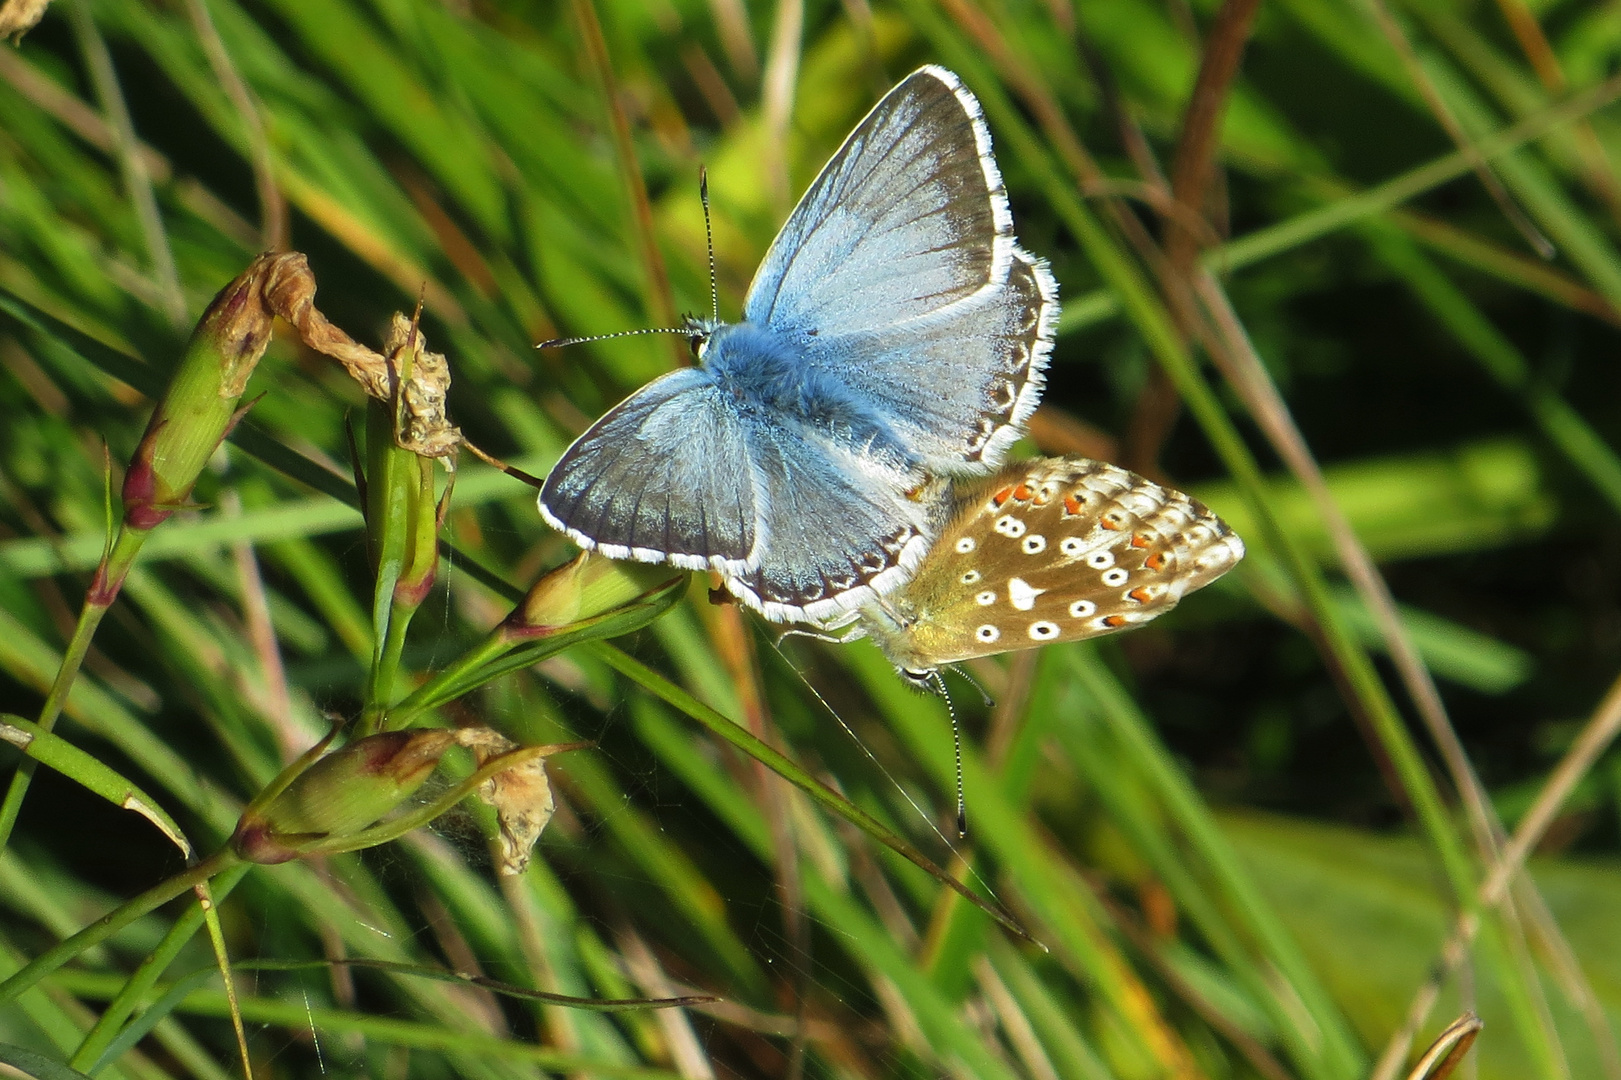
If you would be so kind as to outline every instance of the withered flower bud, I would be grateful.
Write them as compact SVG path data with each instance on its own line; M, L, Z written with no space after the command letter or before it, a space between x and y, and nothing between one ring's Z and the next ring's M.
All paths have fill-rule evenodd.
M239 400L270 339L273 319L264 297L279 275L304 266L302 255L269 253L262 255L216 296L197 326L164 395L158 403L128 469L122 491L125 527L149 531L185 504L203 467L236 421Z
M383 733L360 739L319 759L265 805L244 815L230 842L238 855L249 861L270 865L298 858L309 841L355 834L379 820L411 797L434 770L444 753L457 742L455 734L446 730L418 729Z
M433 460L443 461L453 480L460 430L448 424L444 409L449 380L448 364L442 355L429 352L416 322L396 313L385 347L390 395L370 401L367 416L367 461L368 537L379 579L392 581L395 617L414 611L425 600L435 580L438 556L437 534L448 498L435 500Z

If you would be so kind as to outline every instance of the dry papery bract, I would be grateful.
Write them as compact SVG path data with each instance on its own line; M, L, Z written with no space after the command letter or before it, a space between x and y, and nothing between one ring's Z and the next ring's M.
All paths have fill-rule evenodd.
M428 351L418 322L395 312L382 354L362 345L328 320L314 305L316 281L302 253L282 253L260 256L266 311L290 322L307 346L338 361L368 395L382 401L398 401L396 442L403 448L426 457L447 458L461 443L461 431L449 422L445 409L451 373L444 355Z
M555 804L545 767L545 758L537 757L516 764L495 774L478 787L477 795L496 811L501 851L496 868L504 877L522 874L527 867L532 849L555 811ZM470 727L456 730L456 742L471 750L481 768L490 759L518 748L517 744L489 727Z
M41 20L48 6L50 0L5 0L0 5L0 41L10 40L20 40L22 36Z

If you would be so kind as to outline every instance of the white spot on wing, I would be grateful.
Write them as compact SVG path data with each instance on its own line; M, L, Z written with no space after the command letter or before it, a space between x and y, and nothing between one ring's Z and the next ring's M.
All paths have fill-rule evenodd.
M1047 590L1034 588L1021 578L1015 577L1010 580L1008 585L1009 601L1016 610L1029 611L1034 605L1036 598Z

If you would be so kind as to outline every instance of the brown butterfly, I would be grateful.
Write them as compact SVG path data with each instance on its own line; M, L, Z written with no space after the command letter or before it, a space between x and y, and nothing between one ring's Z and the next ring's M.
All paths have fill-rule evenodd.
M1184 595L1208 584L1236 565L1244 554L1244 543L1212 511L1192 498L1113 465L1076 457L1014 461L989 477L956 484L941 497L950 500L947 521L907 584L859 608L847 639L871 638L908 679L926 685L939 667L962 660L1054 642L1096 637L1146 622L1172 609Z

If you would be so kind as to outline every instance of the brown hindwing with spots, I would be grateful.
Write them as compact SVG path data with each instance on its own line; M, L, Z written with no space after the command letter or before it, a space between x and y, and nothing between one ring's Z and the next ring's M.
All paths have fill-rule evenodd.
M1058 458L1012 463L990 477L958 486L955 513L911 581L889 599L887 628L867 620L869 633L903 669L924 670L968 658L1060 641L1098 636L1143 623L1171 609L1184 595L1213 581L1243 558L1243 544L1227 525L1198 501L1112 465L1080 458Z

